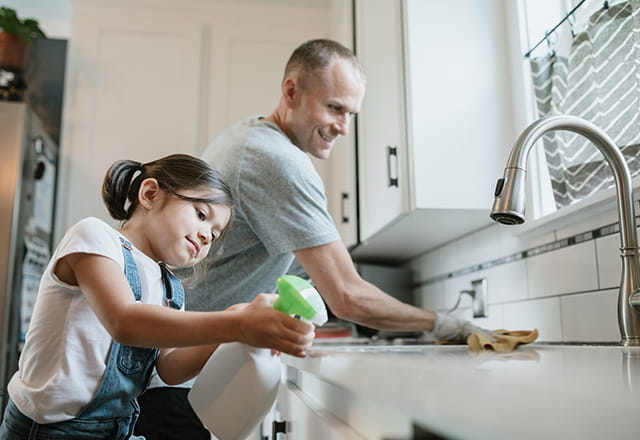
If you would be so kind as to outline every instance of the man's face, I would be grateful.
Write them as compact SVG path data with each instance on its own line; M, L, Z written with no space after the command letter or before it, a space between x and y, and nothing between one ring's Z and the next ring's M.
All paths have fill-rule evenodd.
M295 98L291 102L285 125L285 131L295 145L312 156L322 159L328 158L333 146L340 135L347 135L352 117L360 110L365 91L365 87L363 77L350 62L343 59L336 59L329 70L316 80L308 79L307 87L303 89L299 87L299 83L295 82L296 92Z

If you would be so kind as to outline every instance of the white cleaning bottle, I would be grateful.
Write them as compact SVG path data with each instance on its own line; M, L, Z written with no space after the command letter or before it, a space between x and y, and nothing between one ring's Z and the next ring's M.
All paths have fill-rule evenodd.
M277 395L281 376L281 365L279 357L272 355L270 349L257 348L237 342L221 345L211 356L200 373L188 395L188 399L194 411L206 428L220 440L244 440L264 418L273 405ZM285 275L278 279L279 298L274 302L274 308L318 325L323 325L327 320L327 312L320 295L307 281L293 275Z

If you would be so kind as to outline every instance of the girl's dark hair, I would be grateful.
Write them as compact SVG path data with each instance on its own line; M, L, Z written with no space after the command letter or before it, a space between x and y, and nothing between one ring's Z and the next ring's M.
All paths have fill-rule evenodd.
M116 161L107 171L102 188L102 197L110 215L115 219L125 222L130 219L138 204L138 193L143 179L154 178L161 189L175 196L189 200L228 206L232 211L233 217L233 199L231 191L218 172L201 159L185 154L174 154L146 163L142 163L130 160L124 160ZM207 269L223 251L223 242L227 234L231 221L227 225L212 244L208 257L201 263L192 268L192 273L183 280L189 288L203 280ZM193 189L199 187L207 187L213 189L215 195L208 199L197 199L184 197L180 193L184 190Z

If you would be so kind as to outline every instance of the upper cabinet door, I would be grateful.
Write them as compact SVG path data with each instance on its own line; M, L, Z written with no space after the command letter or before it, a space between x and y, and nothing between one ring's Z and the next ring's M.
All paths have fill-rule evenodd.
M367 88L361 111L357 120L358 146L358 177L360 196L360 240L364 242L402 213L409 209L410 192L407 169L408 154L406 132L403 33L402 2L393 0L355 0L356 54L364 67L367 79Z
M358 121L358 169L361 243L352 251L353 258L372 260L406 260L490 224L489 213L496 178L501 175L507 149L514 139L513 114L508 43L509 37L506 8L501 0L454 0L443 2L416 0L355 0L356 51L367 73L367 91Z
M502 0L452 0L445 2L437 2L418 0L404 0L405 43L408 107L408 129L414 166L415 204L417 208L449 210L489 210L493 202L493 191L497 177L501 175L506 158L505 153L515 139L511 134L513 125L509 54L507 44L512 38L507 38L504 6Z

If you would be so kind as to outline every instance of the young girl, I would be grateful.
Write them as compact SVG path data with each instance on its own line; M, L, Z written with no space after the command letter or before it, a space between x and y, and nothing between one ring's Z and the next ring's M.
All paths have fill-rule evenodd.
M103 186L103 198L111 215L124 223L118 231L96 218L86 218L71 227L56 250L42 278L33 315L17 371L8 385L9 400L0 429L0 439L144 439L131 435L138 413L136 397L145 389L154 365L162 380L169 384L181 383L195 376L219 343L238 341L299 356L310 346L313 336L312 327L272 308L274 295L261 295L249 304L236 305L223 312L184 312L184 292L180 282L167 267L196 267L192 277L199 278L211 247L219 251L232 214L232 195L218 174L203 161L187 155L172 155L146 164L130 161L118 161L108 170Z

